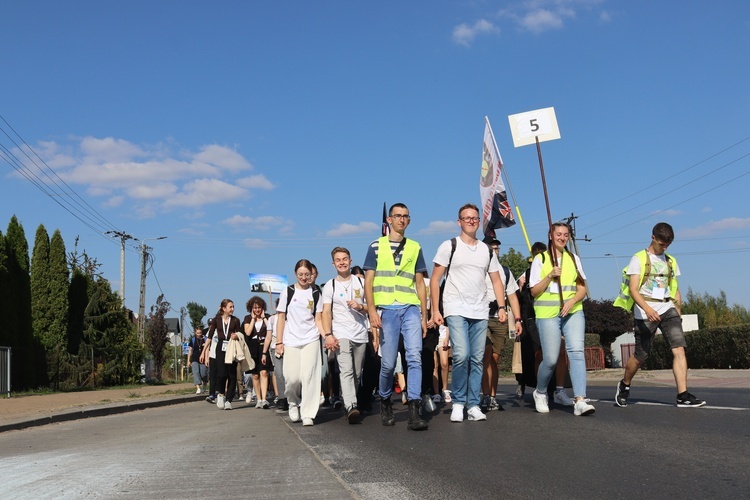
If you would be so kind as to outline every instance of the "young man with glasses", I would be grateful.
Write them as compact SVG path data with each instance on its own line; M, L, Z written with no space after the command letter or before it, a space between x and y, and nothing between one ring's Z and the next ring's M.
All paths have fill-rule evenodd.
M676 403L678 407L703 407L707 402L698 399L687 390L687 364L685 352L686 344L682 327L681 310L681 297L677 281L680 272L675 258L665 252L674 239L673 228L668 223L661 222L656 224L652 230L652 239L648 248L637 253L632 257L626 272L629 277L628 285L631 298L635 305L634 311L636 348L634 356L630 357L625 368L624 378L617 385L615 399L616 404L621 407L627 407L631 381L640 367L645 361L651 348L656 329L660 329L673 354L673 371L678 393ZM615 305L628 310L634 305L622 295L615 300Z
M398 354L399 337L403 337L406 354L407 376L407 397L409 409L408 430L426 430L428 426L419 413L422 370L421 362L422 340L427 330L427 310L426 289L423 277L427 275L427 269L420 244L405 237L404 233L410 222L409 210L403 203L397 203L390 207L387 219L391 233L373 242L368 249L363 267L365 271L365 300L373 333L373 342L375 350L380 345L382 358L379 383L379 392L381 399L381 419L384 426L395 425L391 399L396 358Z
M500 275L501 267L488 245L476 238L480 220L478 207L467 203L458 210L458 222L461 232L457 238L443 242L438 249L434 259L434 268L430 284L432 304L440 304L441 279L446 276L442 294L442 312L439 307L432 307L432 319L437 325L447 324L453 350L452 403L451 422L463 422L465 407L470 421L487 420L480 408L480 395L489 311L489 304L486 298L485 276L489 274L498 304L498 318L501 323L507 322L504 287Z

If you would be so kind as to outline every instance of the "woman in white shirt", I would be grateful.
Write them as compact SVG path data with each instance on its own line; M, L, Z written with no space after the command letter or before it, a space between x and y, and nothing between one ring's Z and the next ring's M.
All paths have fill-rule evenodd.
M322 316L323 305L320 290L312 288L312 264L304 259L297 262L295 269L296 283L283 290L280 295L277 323L276 354L284 356L283 372L286 388L285 393L289 406L289 416L293 423L302 420L304 426L313 426L320 402L321 359L320 354L320 340L323 335ZM270 346L270 340L265 347L265 353Z

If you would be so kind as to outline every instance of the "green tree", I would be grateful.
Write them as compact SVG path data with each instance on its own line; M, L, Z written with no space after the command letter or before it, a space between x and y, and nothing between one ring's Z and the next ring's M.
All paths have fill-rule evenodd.
M72 354L78 353L80 344L83 338L85 313L96 278L99 274L98 270L100 266L96 259L91 259L84 251L79 253L78 246L79 238L75 237L74 250L68 254L68 262L70 267L71 279L68 291L68 351Z
M10 331L10 344L13 349L12 378L15 389L22 389L33 387L39 384L35 376L34 349L31 313L31 296L29 250L28 244L23 227L14 214L9 223L5 238L5 247L7 259L8 279L8 286L6 300L7 310L4 318L6 326Z
M155 305L151 306L149 315L147 321L145 336L146 345L153 358L155 366L157 380L162 380L162 371L165 361L165 348L168 342L168 329L165 317L169 310L171 305L168 301L164 300L163 294L157 298Z
M110 284L106 279L99 277L92 283L92 293L84 313L84 324L85 328L79 350L79 360L89 360L82 363L98 378L96 384L110 385L132 383L139 380L143 352L138 343L135 325L130 321L118 295L111 290Z
M506 253L500 256L499 261L501 264L509 268L515 278L518 279L526 270L529 266L527 258L519 252L518 252L511 247Z
M745 307L735 304L730 307L727 302L726 293L721 289L719 293L719 296L715 297L706 292L702 294L695 293L690 287L687 292L683 297L682 314L698 314L698 319L699 329L727 326L750 323L750 313Z
M612 366L612 358L611 345L619 335L633 330L633 322L632 315L620 308L614 306L611 301L589 299L585 299L583 303L586 327L586 331L590 333L598 334L600 338L600 342L605 354L605 364L608 368Z
M206 307L195 302L189 302L186 306L190 320L193 333L197 328L203 328L203 319L207 313L207 309Z
M46 342L46 338L53 322L53 313L50 306L50 283L49 262L50 240L46 229L42 223L37 228L32 254L30 274L31 308L32 329L35 348L34 355L35 376L39 385L47 385L49 373L47 366L47 353L53 349L53 345Z
M50 321L48 329L41 338L42 342L47 352L47 361L49 377L58 388L61 366L64 358L68 357L68 327L69 305L68 297L69 287L69 271L67 262L65 245L60 231L56 230L53 234L50 243L48 269L48 313Z

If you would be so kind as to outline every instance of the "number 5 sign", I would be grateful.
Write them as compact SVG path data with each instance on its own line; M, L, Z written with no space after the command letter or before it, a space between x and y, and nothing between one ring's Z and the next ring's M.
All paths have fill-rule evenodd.
M541 109L508 116L509 121L514 144L514 148L536 143L536 137L540 143L561 138L553 106Z

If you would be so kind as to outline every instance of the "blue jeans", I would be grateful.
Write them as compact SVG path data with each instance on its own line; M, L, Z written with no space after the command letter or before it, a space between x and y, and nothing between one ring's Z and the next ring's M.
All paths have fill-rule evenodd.
M559 355L562 334L565 338L566 349L570 363L570 375L573 387L574 397L586 397L586 371L584 351L585 320L583 311L579 311L564 317L546 318L537 318L536 323L540 338L543 355L543 360L539 367L537 389L538 393L545 393L556 366Z
M191 364L193 379L193 385L198 386L204 384L207 378L208 367L201 363L194 361Z
M420 400L420 396L422 376L421 361L422 339L421 312L418 306L410 305L405 307L396 309L380 308L382 326L380 338L381 354L381 368L379 380L379 393L382 398L387 399L391 397L393 389L394 370L398 354L399 336L403 337L406 354L407 374L407 400Z
M453 404L464 404L468 408L479 405L483 367L483 362L487 333L488 319L474 319L451 315L445 318L453 351L453 366L451 387Z

